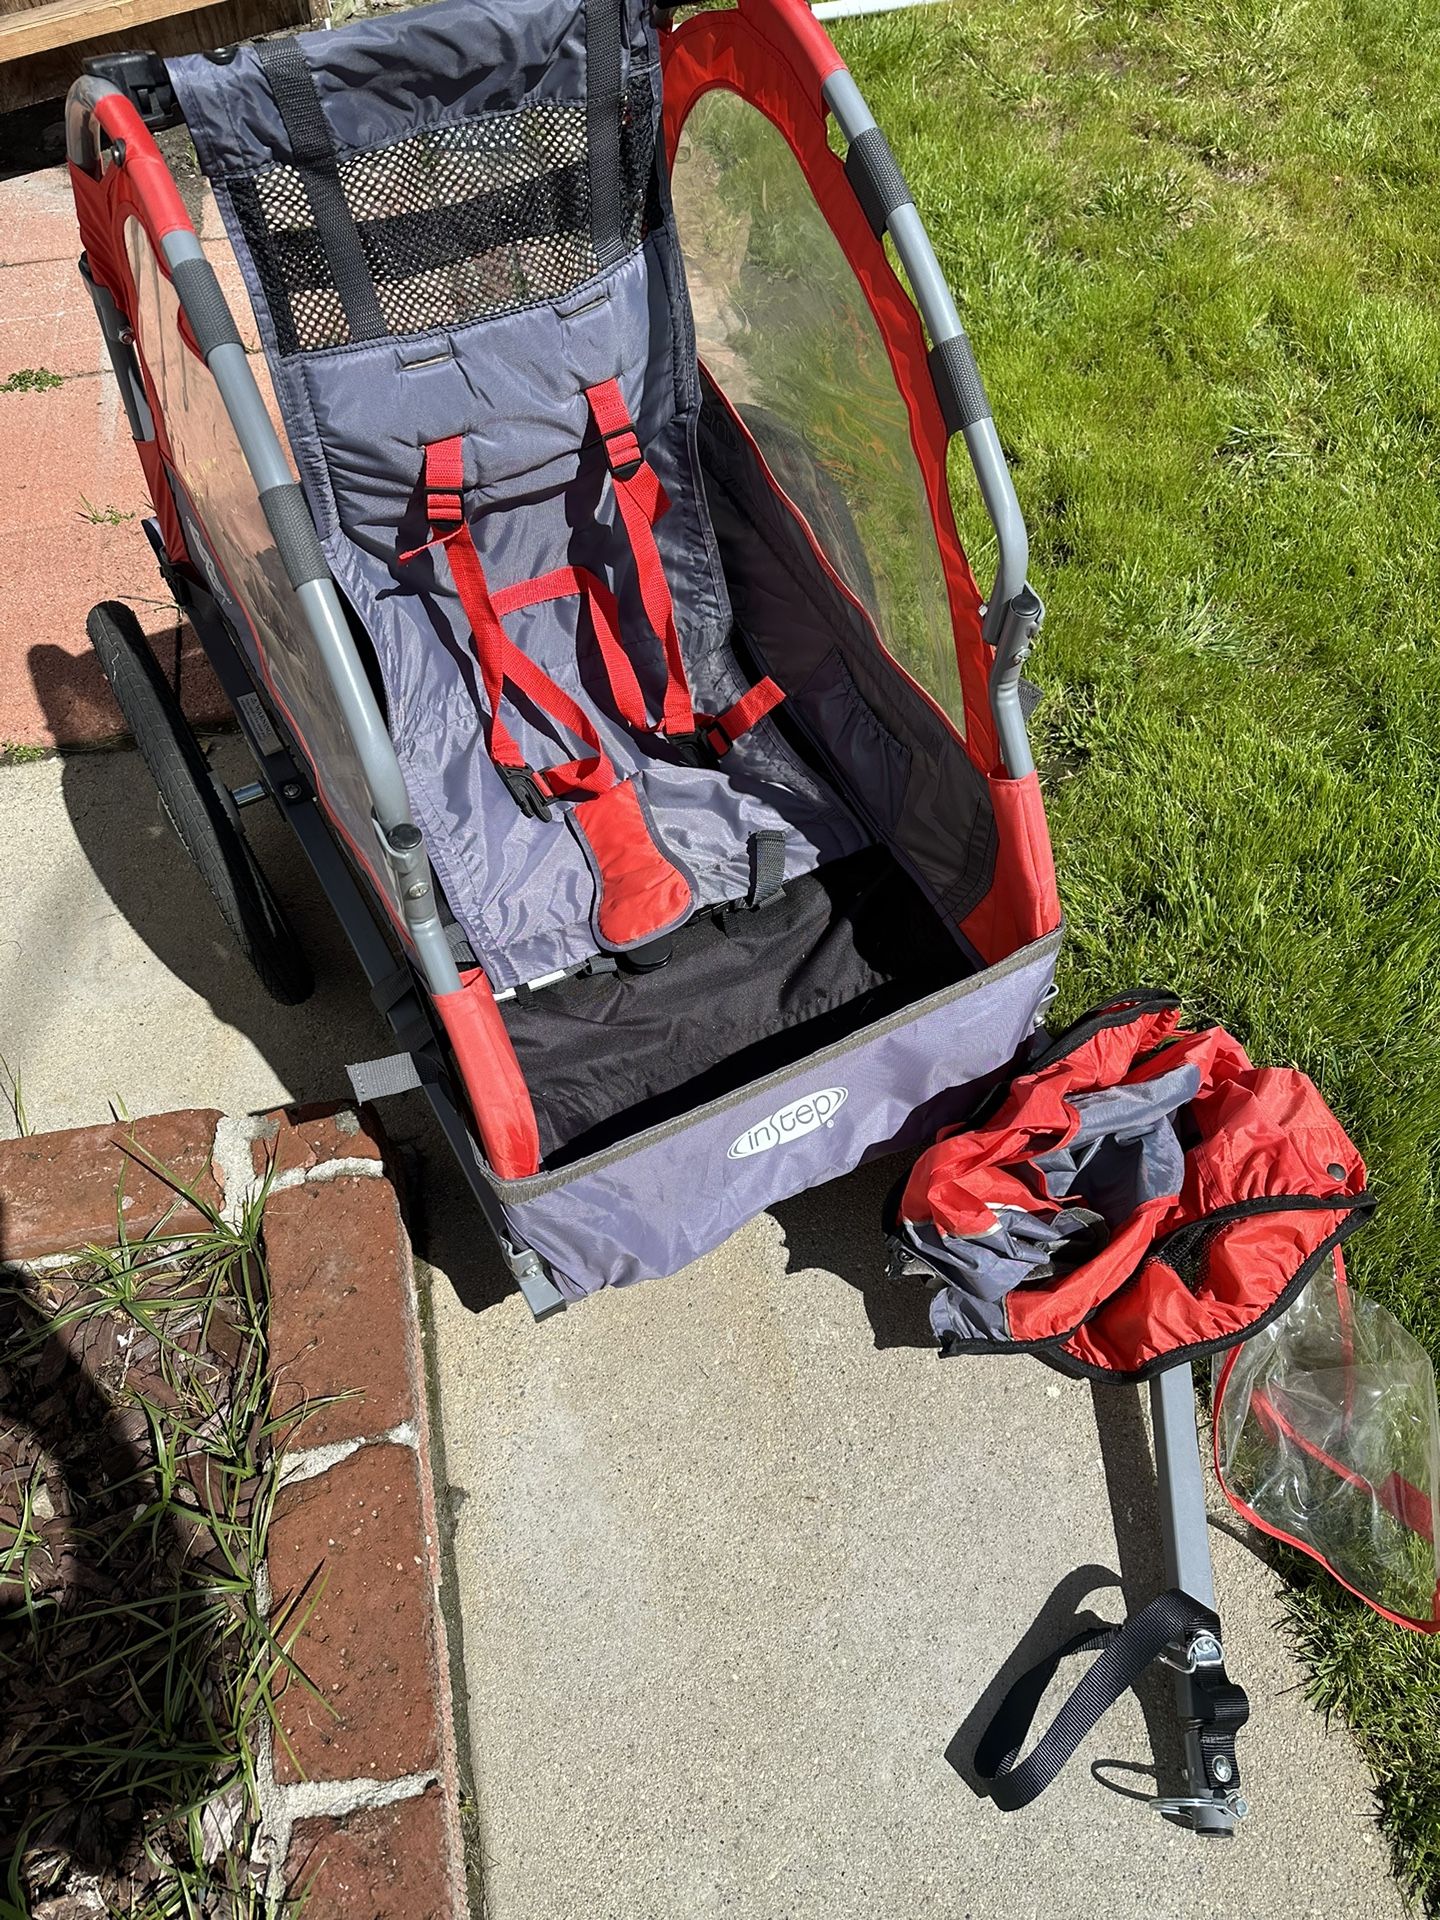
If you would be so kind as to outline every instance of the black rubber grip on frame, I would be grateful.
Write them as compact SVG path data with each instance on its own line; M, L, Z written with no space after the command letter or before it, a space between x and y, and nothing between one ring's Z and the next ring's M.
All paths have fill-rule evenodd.
M913 198L884 133L879 127L870 127L859 134L848 145L844 163L846 175L870 226L878 237L884 234L889 215L898 208L913 204Z
M179 261L171 270L172 283L201 354L207 361L214 350L223 345L242 346L241 339L211 263L202 257Z
M953 436L978 421L991 418L990 404L967 336L961 333L932 347L928 355L928 364L947 432Z
M321 547L310 510L299 485L290 481L265 490L259 497L269 528L291 584L297 588L308 582L330 578L330 571Z

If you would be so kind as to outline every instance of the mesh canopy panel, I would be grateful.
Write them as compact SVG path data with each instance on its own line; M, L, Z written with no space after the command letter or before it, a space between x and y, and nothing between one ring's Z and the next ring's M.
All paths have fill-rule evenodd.
M586 107L553 102L421 131L392 145L341 159L338 176L389 332L407 334L462 324L563 297L600 270L591 231ZM265 292L282 354L343 346L351 337L340 298L333 285L301 171L284 162L228 186ZM635 71L625 97L620 141L625 247L637 245L644 231L654 152L653 93L649 75Z

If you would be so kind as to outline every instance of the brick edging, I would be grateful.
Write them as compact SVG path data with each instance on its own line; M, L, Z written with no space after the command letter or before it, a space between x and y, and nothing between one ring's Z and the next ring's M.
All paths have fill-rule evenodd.
M256 1854L272 1896L309 1886L311 1920L462 1920L468 1914L449 1654L440 1602L440 1540L431 1470L430 1425L411 1251L378 1129L368 1114L327 1106L252 1117L199 1110L0 1143L0 1261L26 1268L60 1264L86 1243L113 1243L121 1177L126 1231L137 1237L162 1222L175 1196L125 1150L130 1138L234 1221L270 1178L262 1224L270 1295L269 1347L276 1410L284 1415L320 1401L282 1450L284 1455L264 1577L273 1611L303 1595L307 1612L294 1656L325 1702L293 1680L277 1702L282 1741L265 1737L258 1758L262 1819ZM194 1209L181 1209L165 1226L178 1233L204 1224Z

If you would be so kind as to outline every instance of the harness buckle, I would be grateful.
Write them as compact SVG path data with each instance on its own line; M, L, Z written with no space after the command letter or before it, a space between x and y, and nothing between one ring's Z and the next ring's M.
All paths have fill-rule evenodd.
M720 721L703 715L696 715L697 723L695 730L685 733L669 732L663 736L673 748L680 765L701 768L714 768L733 745L732 739Z
M548 823L553 817L548 796L540 784L538 775L529 765L513 766L496 762L496 768L523 816Z

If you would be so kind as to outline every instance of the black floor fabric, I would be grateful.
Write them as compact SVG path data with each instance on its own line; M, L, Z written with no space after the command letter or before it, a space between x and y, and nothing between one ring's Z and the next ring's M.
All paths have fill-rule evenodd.
M504 1019L534 1101L545 1165L564 1164L745 1085L965 976L972 968L921 892L886 852L872 847L798 879L766 907L700 917L674 937L672 958L656 970L573 979L502 1004Z

